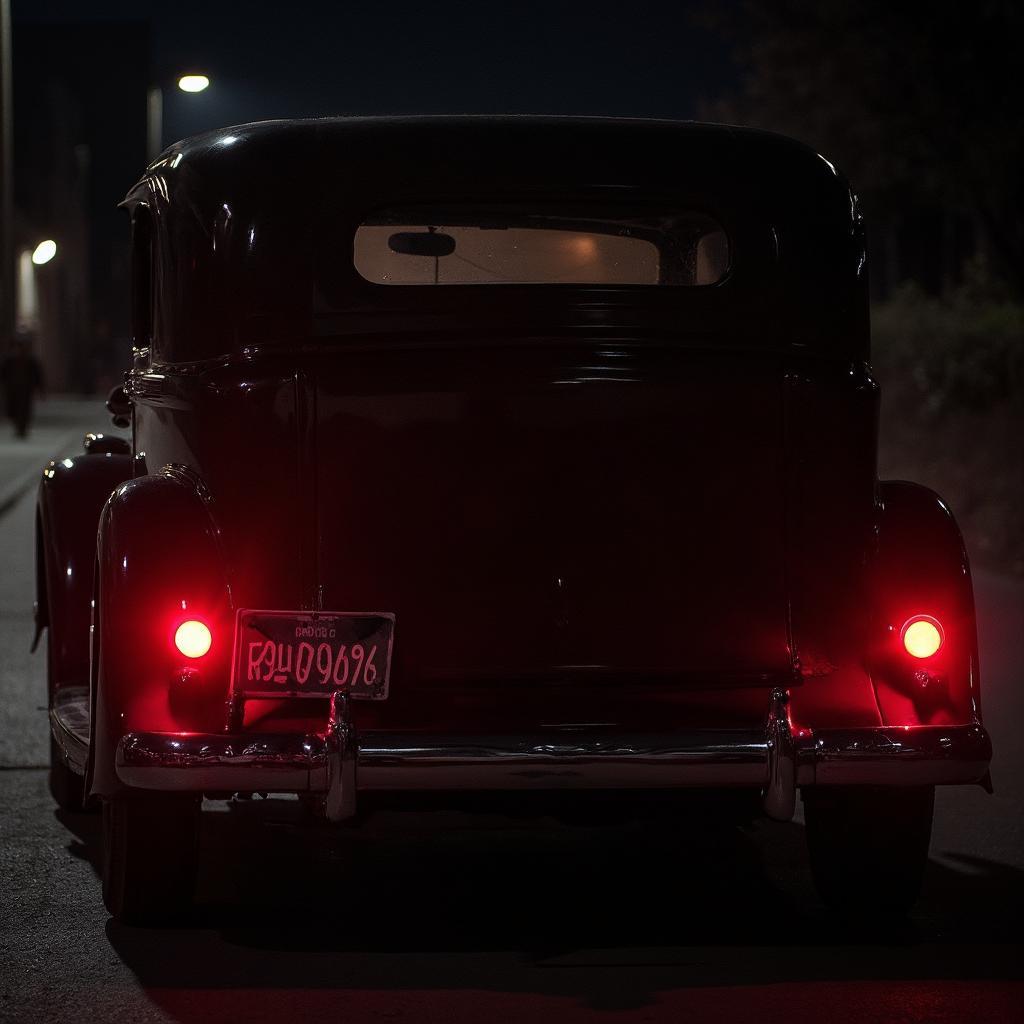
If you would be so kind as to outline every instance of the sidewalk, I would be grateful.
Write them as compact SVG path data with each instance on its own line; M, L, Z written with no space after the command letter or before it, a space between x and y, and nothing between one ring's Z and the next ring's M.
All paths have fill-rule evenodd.
M102 397L52 396L37 403L34 418L26 439L15 438L12 424L7 420L0 421L0 515L7 511L25 491L34 486L47 463L54 458L82 453L82 435L89 430L128 434L112 428Z

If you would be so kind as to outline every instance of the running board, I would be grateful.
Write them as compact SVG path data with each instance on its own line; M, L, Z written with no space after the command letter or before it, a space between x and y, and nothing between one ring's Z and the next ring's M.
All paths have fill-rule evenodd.
M89 687L62 687L57 693L50 713L51 732L66 761L73 771L81 775L85 774L88 757L90 733Z

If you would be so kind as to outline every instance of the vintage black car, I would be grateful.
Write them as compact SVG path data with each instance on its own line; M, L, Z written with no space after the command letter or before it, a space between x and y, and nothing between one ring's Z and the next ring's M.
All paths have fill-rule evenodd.
M770 818L789 820L802 794L813 875L831 906L907 908L920 888L936 784L986 783L991 744L982 726L972 588L962 540L947 506L923 486L876 479L877 386L870 373L865 233L852 189L829 161L786 137L709 124L543 118L356 118L260 123L204 134L168 148L126 197L134 250L134 357L109 409L132 432L131 444L91 435L83 455L48 466L39 491L37 631L47 630L53 790L62 806L103 803L106 906L123 919L157 919L187 905L193 889L201 799L258 793L294 793L327 822L353 820L383 794L515 792L526 802L548 790L671 794L681 788L752 797Z

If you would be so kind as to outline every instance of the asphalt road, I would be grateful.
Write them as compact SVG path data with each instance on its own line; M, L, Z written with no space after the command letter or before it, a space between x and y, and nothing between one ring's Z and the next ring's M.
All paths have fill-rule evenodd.
M725 827L692 816L671 827L663 823L565 826L546 818L467 817L451 813L380 815L355 832L301 827L295 802L280 800L207 806L199 911L190 927L171 930L132 929L109 924L100 901L98 817L57 814L46 790L43 656L29 658L33 499L26 493L0 519L0 1019L14 1021L387 1021L391 1022L704 1021L952 1022L1021 1020L1024 995L1020 934L1024 897L1024 701L1020 665L1024 618L1024 586L987 574L977 576L985 715L995 743L994 797L976 788L940 790L926 891L909 921L884 916L857 928L831 920L818 906L807 875L801 823ZM62 443L84 425L103 426L103 414L68 407ZM0 484L12 478L0 439Z

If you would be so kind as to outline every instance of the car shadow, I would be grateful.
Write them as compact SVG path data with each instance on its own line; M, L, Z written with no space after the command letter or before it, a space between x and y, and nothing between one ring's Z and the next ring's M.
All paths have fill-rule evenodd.
M272 800L230 804L204 814L197 910L185 924L173 929L134 928L107 922L107 939L156 1002L173 1014L187 1015L196 992L231 992L259 1020L264 995L339 990L433 991L484 990L559 995L602 1009L646 1006L666 989L805 981L916 979L1020 979L1019 924L1024 903L1024 872L982 858L946 855L931 861L924 892L912 915L904 919L881 912L861 922L838 921L821 908L809 884L802 825L758 821L742 827L692 817L644 819L607 825L567 825L551 818L467 815L455 812L381 813L355 829L308 825L295 802ZM99 868L99 816L61 814L60 819L75 837L69 849Z

